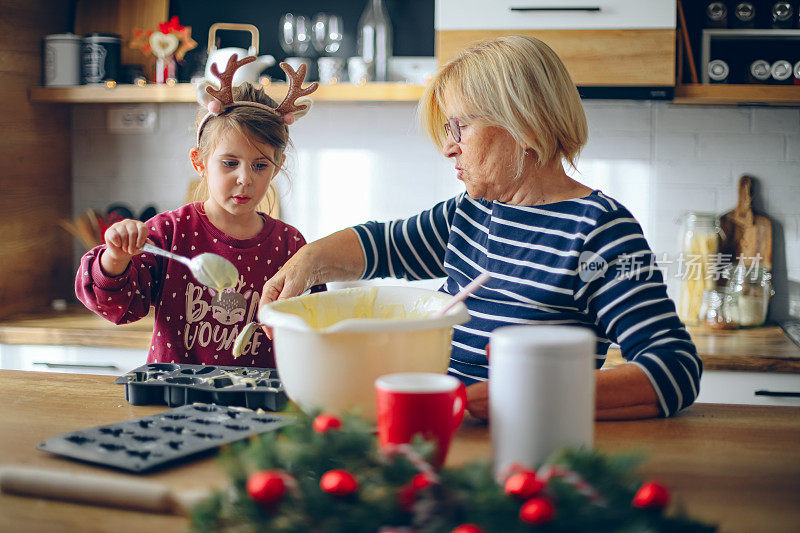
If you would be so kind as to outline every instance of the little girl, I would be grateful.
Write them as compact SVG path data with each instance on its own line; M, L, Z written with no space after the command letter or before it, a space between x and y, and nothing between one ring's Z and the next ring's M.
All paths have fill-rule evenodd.
M213 71L222 83L219 91L206 82L198 87L199 101L204 105L197 118L197 145L189 151L192 165L207 185L209 199L156 215L145 223L129 219L115 223L105 233L105 243L84 255L77 273L75 287L78 298L92 311L117 324L129 323L147 315L151 306L155 307L155 325L147 362L157 362L274 367L272 344L260 330L255 333L240 358L234 361L231 351L236 336L247 323L255 319L262 285L305 243L303 236L293 227L256 210L285 159L284 151L289 141L288 125L308 111L311 101L305 97L317 88L316 82L301 90L305 72L304 66L295 73L287 64L280 64L291 78L289 93L279 106L261 90L247 84L231 87L234 70L256 58L237 59L234 55L223 74ZM146 241L187 258L210 251L231 261L238 268L239 280L236 287L219 292L196 281L186 266L173 260L139 251Z

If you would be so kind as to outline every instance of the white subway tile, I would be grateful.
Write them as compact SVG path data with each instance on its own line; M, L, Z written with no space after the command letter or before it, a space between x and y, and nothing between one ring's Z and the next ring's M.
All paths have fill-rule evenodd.
M698 158L702 160L737 161L779 161L783 160L785 148L784 136L773 134L765 134L759 135L730 133L732 134L700 134L698 142Z
M747 109L685 106L676 106L666 104L656 107L656 129L660 131L689 132L703 133L708 132L725 132L729 133L746 132L750 131L750 113Z
M800 131L800 110L788 108L778 108L774 109L760 108L753 108L753 114L752 131L758 133L792 133Z
M653 188L653 212L658 215L673 216L670 220L677 218L681 213L689 211L714 212L716 208L716 188L657 183Z
M706 185L723 185L727 186L732 184L730 165L713 162L682 162L678 161L670 162L656 161L654 174L656 182L667 184Z
M587 144L582 151L581 156L594 159L649 159L651 154L650 143L650 137L647 135L636 134L616 133L607 134L602 132L590 133L589 140Z
M731 164L731 169L734 185L737 186L740 177L746 174L754 177L762 183L764 189L771 190L779 190L784 187L788 187L800 185L800 163L769 160L743 162L734 160Z
M654 136L655 158L658 161L664 160L671 161L689 161L697 159L697 138L696 134L688 133L655 132Z
M649 102L624 102L615 104L583 102L589 128L591 132L620 131L650 132L652 128L652 109Z
M786 152L785 159L788 161L800 161L800 135L786 135Z

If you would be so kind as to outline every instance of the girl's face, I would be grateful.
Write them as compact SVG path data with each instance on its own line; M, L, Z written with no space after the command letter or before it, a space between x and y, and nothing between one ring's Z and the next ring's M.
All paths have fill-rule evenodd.
M284 157L279 161L275 161L275 148L269 145L252 141L237 130L231 130L220 137L213 152L206 161L200 161L198 166L196 151L192 153L192 159L196 169L207 178L210 198L205 202L206 212L222 220L234 221L238 223L247 223L255 216L257 205L267 192L268 186L283 164Z
M508 131L500 127L479 124L479 117L472 117L461 112L454 98L448 98L446 112L450 130L457 129L460 134L460 139L457 143L454 137L455 132L448 132L442 150L443 154L454 161L458 179L464 182L468 194L473 198L482 198L488 201L504 201L509 199L521 184L515 179L517 174L517 159L520 153L520 147Z

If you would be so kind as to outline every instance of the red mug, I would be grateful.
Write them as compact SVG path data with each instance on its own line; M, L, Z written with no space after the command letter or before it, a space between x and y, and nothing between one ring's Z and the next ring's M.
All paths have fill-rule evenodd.
M443 465L452 438L462 421L467 402L465 385L455 377L443 374L427 373L398 373L381 376L375 381L377 408L377 425L380 444L384 448L390 445L410 443L415 435L420 434L424 440L436 442L436 449L432 464L437 468Z

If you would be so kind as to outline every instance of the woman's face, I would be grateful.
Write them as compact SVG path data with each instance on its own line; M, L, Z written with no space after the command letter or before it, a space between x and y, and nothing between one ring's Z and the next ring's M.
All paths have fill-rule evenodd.
M520 147L508 131L500 127L480 124L480 120L459 112L459 105L450 105L450 99L445 110L447 119L455 119L459 125L460 141L456 142L452 133L447 134L442 150L443 154L454 161L458 179L464 182L468 194L474 198L482 198L488 201L507 201L519 187L519 180L515 179L517 174L517 159L521 154Z

